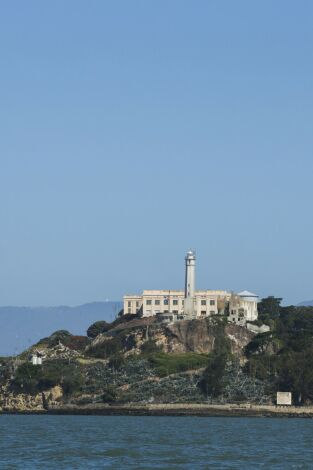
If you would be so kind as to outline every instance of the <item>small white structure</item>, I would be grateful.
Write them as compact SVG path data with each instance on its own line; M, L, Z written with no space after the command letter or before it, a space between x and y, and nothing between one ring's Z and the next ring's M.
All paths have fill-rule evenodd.
M34 365L42 365L43 355L43 354L38 351L35 351L31 356L31 363Z
M276 401L277 405L284 406L291 406L292 404L292 393L290 392L277 392L277 399Z
M229 303L229 317L230 321L243 326L248 322L255 321L258 317L257 304L258 300L258 296L248 291L243 291L237 294L232 294Z

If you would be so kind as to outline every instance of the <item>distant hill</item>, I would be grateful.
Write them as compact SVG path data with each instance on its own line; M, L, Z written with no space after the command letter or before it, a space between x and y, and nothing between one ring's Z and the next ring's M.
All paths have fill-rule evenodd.
M0 356L14 355L21 352L42 338L50 335L55 331L61 329L65 329L76 335L85 335L89 325L98 320L113 321L122 306L121 302L106 301L108 302L95 302L73 307L64 306L50 307L0 307Z
M298 304L298 306L313 306L313 300L308 300L310 301L304 301Z

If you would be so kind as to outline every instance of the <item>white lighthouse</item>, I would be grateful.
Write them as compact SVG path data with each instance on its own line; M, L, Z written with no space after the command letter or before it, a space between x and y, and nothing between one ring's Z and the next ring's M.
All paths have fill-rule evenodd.
M191 250L187 252L185 259L185 292L184 307L184 311L185 315L189 316L193 316L194 312L194 307L195 285L195 263L196 257L194 251Z

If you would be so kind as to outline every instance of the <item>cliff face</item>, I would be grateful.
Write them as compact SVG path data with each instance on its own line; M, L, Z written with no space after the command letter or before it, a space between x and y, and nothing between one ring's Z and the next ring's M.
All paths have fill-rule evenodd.
M166 353L184 353L191 352L207 354L213 351L216 339L221 334L225 335L230 341L231 351L234 355L242 356L245 346L250 342L255 334L243 327L233 324L227 324L221 329L217 323L210 322L205 319L180 321L173 324L167 325L158 324L151 319L150 322L145 321L142 325L137 322L133 326L129 323L124 328L120 325L118 329L109 333L111 335L99 335L94 341L91 347L96 347L107 341L112 340L112 335L117 333L123 337L123 351L125 355L129 355L139 353L142 347L148 340L152 341Z
M168 326L163 330L163 345L165 352L171 352L184 353L188 352L205 353L209 353L213 351L217 335L218 334L214 325L210 325L206 320L193 320L191 321L181 321ZM225 327L225 336L230 340L231 350L232 353L238 355L242 355L244 347L249 343L254 335L245 328L232 324L227 324ZM161 338L156 338L157 343L161 342Z

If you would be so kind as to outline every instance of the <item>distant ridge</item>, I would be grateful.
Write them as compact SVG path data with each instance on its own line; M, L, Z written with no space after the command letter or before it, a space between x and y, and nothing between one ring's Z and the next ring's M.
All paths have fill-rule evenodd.
M76 335L85 335L89 325L98 320L113 321L122 307L121 301L106 301L104 302L94 302L72 307L67 306L45 307L16 307L12 306L0 307L0 356L14 355L22 351L42 338L48 336L53 332L60 329L65 329Z
M313 306L313 300L308 300L310 301L304 301L298 304L298 306Z

